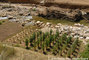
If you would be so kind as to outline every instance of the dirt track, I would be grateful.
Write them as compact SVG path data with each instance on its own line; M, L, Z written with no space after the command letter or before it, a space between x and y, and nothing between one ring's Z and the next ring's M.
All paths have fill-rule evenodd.
M54 2L59 3L65 3L74 4L77 5L75 4L82 5L89 5L89 0L54 0Z
M58 6L62 8L66 8L77 9L84 9L89 8L89 0L54 0L54 1L46 3L45 6Z

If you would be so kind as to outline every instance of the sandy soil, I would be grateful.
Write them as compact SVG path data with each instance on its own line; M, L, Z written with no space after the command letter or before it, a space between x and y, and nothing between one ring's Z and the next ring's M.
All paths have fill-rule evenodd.
M9 37L9 36L14 34L21 30L22 28L20 25L20 24L12 22L6 21L4 24L0 25L0 40L4 40Z
M48 60L48 58L53 58L55 56L48 55L44 55L40 53L29 50L28 50L21 48L15 47L13 48L17 51L16 52L14 56L9 58L8 60Z

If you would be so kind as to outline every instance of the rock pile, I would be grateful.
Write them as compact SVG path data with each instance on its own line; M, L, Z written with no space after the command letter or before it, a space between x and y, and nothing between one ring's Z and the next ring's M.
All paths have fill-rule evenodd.
M15 22L21 23L23 25L24 24L28 25L30 24L34 24L34 23L30 21L34 18L30 15L30 10L26 8L22 7L24 8L20 7L17 7L9 5L1 5L0 8L0 14L1 12L0 17L5 18L3 17L7 17L8 20L12 22L14 21Z
M41 29L43 32L50 31L51 28L54 32L55 33L57 29L60 33L61 34L66 33L71 36L75 38L84 39L88 40L89 38L89 27L82 25L84 24L77 23L73 25L75 26L63 25L60 23L56 24L58 25L53 25L50 23L49 22L45 23L38 21L36 23L37 27L38 26L43 28Z
M30 34L34 31L30 28L26 29L23 29L25 30L21 31L15 35L10 38L9 38L3 42L8 42L12 44L18 44L22 46L24 46L25 38L30 36Z

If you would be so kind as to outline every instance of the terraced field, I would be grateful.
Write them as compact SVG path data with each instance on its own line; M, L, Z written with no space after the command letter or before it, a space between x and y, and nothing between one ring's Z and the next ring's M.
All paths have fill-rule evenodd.
M49 57L54 58L54 57L57 57L57 58L69 58L70 60L71 58L89 58L89 44L87 39L89 39L89 37L86 36L84 36L84 34L80 36L80 34L78 32L79 31L80 33L86 32L86 33L89 33L88 27L89 28L89 21L86 21L86 20L82 20L78 22L71 22L71 21L67 21L68 20L52 19L52 20L48 20L49 19L41 18L41 17L33 16L33 19L32 20L35 23L33 25L27 26L26 27L25 26L23 28L20 23L17 23L17 21L16 22L11 22L7 20L2 20L2 21L0 21L0 60L48 60ZM89 4L88 3L89 3L89 1L88 0L84 0L80 2L80 0L75 1L75 0L61 0L59 1L59 0L54 0L54 2L53 3L48 3L50 7L50 4L52 4L58 7L59 6L59 7L63 7L63 8L71 8L71 7L75 9L78 8L80 9L80 8L84 8L85 9L85 8L89 8L89 6L88 6ZM18 6L18 9L17 10L19 10L18 12L20 12L20 10L23 10L21 9L19 10L19 7L24 8L24 10L27 10L25 8L28 8L30 10L29 8L33 8L33 4L32 7L29 7L29 3L28 6L23 6L23 4L20 5L19 4L14 4L15 7ZM43 31L41 28L49 27L48 28L53 28L54 30L44 29L44 30L47 30L47 31L42 32ZM73 29L73 26L75 23L80 23L75 26L74 27L78 27L78 28L74 29L74 31L71 30ZM68 29L65 29L67 27L71 25L71 29L68 28ZM81 28L84 28L84 31L83 32L80 32L81 30L83 30L83 29L81 29ZM58 30L59 27L64 27ZM11 11L11 10L8 10L8 7L7 7L7 11ZM79 38L75 38L76 36L79 36ZM72 34L71 35L69 33L73 33L74 32L74 34ZM22 16L22 13L19 14L20 15ZM63 26L62 24L66 25L66 26ZM50 0L50 1L53 1L53 0ZM26 16L31 14L28 14ZM84 24L84 25L81 25L81 24ZM81 27L80 29L78 29L80 27ZM61 32L58 31L61 30ZM81 40L80 40L80 37L81 37ZM57 4L59 5L57 6ZM45 8L42 6L43 8ZM5 11L6 9L4 9ZM35 13L36 11L34 11ZM58 23L60 24L58 25ZM69 32L67 30L69 30ZM87 29L88 31L86 31ZM17 16L17 15L14 15ZM78 29L78 30L75 29ZM77 7L77 6L79 6ZM88 38L86 39L86 38ZM84 42L86 42L84 43ZM15 0L14 1L15 1ZM21 1L21 0L20 0ZM3 3L2 3L3 4ZM12 4L13 5L13 4ZM52 6L52 5L51 5ZM2 10L2 9L1 10ZM13 11L13 10L12 11ZM15 10L16 11L16 10ZM23 11L22 12L23 12ZM37 12L38 12L38 11ZM3 12L2 12L3 13ZM18 13L17 14L18 14ZM25 14L25 13L24 13ZM12 15L13 15L13 14ZM21 19L22 20L22 19ZM30 21L29 21L30 22ZM41 31L42 30L42 31ZM54 31L55 30L55 31ZM48 32L47 31L48 31ZM67 32L66 31L67 31ZM77 32L77 33L76 32Z
M77 57L81 57L79 55L80 51L79 53L81 45L81 41L77 40L79 39L74 39L70 36L67 36L67 34L64 34L60 36L58 31L56 31L56 34L53 34L53 32L51 29L50 32L42 33L44 32L38 31L37 33L33 33L30 37L31 38L26 39L26 43L25 41L26 45L26 49L29 49L40 52L46 55L49 54L55 55L63 57L72 57L70 58Z

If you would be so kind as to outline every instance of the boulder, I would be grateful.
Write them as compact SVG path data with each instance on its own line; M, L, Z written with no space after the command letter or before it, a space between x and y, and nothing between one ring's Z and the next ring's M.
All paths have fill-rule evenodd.
M85 32L85 33L89 33L89 29L88 28Z
M51 23L47 22L46 24L47 26L51 26Z
M89 37L86 37L87 40L89 40Z
M55 28L59 28L61 26L56 25Z
M60 23L57 24L58 26L62 26L62 24Z
M12 8L6 9L8 12L14 11L14 9Z
M89 12L85 12L87 13L83 14L83 18L86 20L89 20Z
M79 38L79 36L77 35L75 35L74 38Z
M40 24L40 21L37 21L36 24Z
M84 25L79 23L75 23L74 26L80 27L84 27Z
M19 15L22 16L24 15L23 12L19 12Z
M8 16L8 19L13 19L13 16Z
M84 39L84 37L79 37L80 39Z

